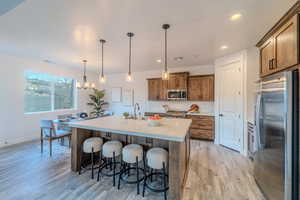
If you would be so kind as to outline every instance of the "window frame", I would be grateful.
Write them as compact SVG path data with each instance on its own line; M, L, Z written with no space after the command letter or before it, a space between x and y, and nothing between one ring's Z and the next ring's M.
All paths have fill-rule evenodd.
M63 77L54 75L49 73L39 72L29 71L25 71L24 74L25 83L23 92L24 90L25 92L27 82L27 73L41 74L45 74L53 77L54 78L63 78L72 80L73 90L73 104L72 108L64 109L55 109L55 82L54 80L50 82L51 100L51 108L49 111L45 111L27 112L25 110L25 98L24 99L24 105L23 112L25 115L38 114L49 113L58 112L69 111L73 111L78 109L78 91L76 87L76 79L68 77ZM25 94L24 92L23 98L24 97L25 97Z

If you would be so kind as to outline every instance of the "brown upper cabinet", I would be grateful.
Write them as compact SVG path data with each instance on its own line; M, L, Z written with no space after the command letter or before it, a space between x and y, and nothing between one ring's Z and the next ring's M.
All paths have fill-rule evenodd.
M181 72L177 73L171 73L169 77L168 84L168 90L186 90L187 88L187 84L189 73L187 72Z
M260 58L261 70L261 74L262 76L267 75L271 73L276 69L274 65L275 63L274 45L274 41L273 37L270 39L261 47L260 52Z
M298 1L275 25L260 41L257 46L260 50L260 69L261 77L264 77L280 71L282 71L299 64L299 22L300 2Z
M160 80L158 78L156 79L148 79L148 99L151 100L157 100L159 99L159 95L158 88Z
M160 78L151 78L153 79L148 79L148 99L154 101L163 100L167 100L167 81L163 80Z
M189 77L188 86L188 100L191 101L214 101L214 75L205 75L201 76L191 76Z
M188 73L171 73L168 81L164 80L160 78L154 78L148 79L148 100L155 101L160 101L167 100L167 94L168 90L187 90L188 94L188 99L186 100L193 101L214 101L214 75L208 75L188 76Z
M299 15L297 14L290 20L280 29L276 32L274 37L275 49L275 57L276 63L274 64L277 69L284 69L288 67L293 66L298 64L298 41L299 43L298 36L298 23Z

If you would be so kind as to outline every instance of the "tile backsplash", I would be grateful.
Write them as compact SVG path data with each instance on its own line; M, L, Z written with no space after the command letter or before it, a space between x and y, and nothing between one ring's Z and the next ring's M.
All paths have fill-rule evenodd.
M189 109L192 104L196 104L199 106L199 110L200 112L209 113L214 113L214 102L201 102L195 101L197 102L185 101L148 101L146 104L146 108L145 110L149 112L164 112L164 108L161 106L166 105L168 105L170 109L170 110L181 111L185 111L189 110Z

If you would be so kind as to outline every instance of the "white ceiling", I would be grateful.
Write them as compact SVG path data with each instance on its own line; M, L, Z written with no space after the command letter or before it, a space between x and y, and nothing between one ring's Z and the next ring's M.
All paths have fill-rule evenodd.
M42 60L49 60L55 63L68 66L81 67L81 59L88 59L88 69L97 70L98 55L98 39L103 38L107 40L105 48L105 72L126 72L128 64L128 38L125 34L129 31L136 33L133 39L133 71L140 71L158 68L162 65L155 61L163 56L163 31L161 27L162 23L170 23L171 27L169 31L169 67L201 65L212 63L215 58L253 46L297 0L12 0L0 0L0 23L0 52L29 57ZM242 14L242 18L234 22L230 21L228 17L238 12ZM178 56L184 57L183 61L177 62L172 59ZM220 50L221 45L227 45L228 49ZM6 3L10 1L15 3Z

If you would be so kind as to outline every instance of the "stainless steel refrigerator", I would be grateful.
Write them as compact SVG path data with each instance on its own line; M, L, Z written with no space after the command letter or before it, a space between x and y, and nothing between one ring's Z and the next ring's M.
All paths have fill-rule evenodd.
M254 174L256 182L268 200L299 200L299 192L300 188L299 179L299 126L299 74L298 70L280 73L264 79L260 83L260 88L257 94L256 113L255 121L256 129L256 151L254 155Z

